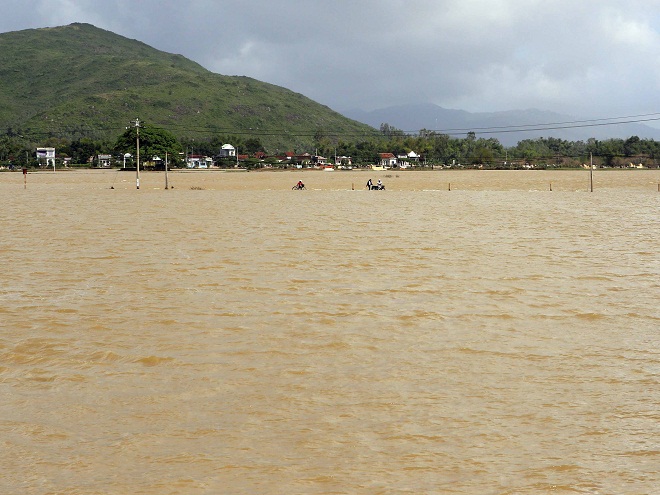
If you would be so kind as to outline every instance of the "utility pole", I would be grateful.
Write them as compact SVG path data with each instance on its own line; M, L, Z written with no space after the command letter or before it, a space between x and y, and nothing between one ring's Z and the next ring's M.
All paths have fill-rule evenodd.
M136 186L139 191L140 188L140 171L139 173L140 165L140 147L139 134L140 122L137 117L133 125L136 127L136 149L137 153L136 170Z
M165 155L165 189L167 190L169 189L168 176L168 152L166 152Z
M590 153L590 192L593 192L593 155L594 154Z

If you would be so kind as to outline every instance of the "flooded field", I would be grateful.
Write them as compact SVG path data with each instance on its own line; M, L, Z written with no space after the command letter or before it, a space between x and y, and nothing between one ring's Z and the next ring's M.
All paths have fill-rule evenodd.
M138 191L134 172L90 171L0 173L2 276L0 288L0 493L14 494L468 494L472 495L563 494L656 494L660 485L660 191L660 170L594 171L592 194L589 171L376 171L222 172L209 170L170 172L166 191L164 172L142 172ZM387 191L365 191L368 178L384 181ZM305 191L290 190L299 179L306 183Z

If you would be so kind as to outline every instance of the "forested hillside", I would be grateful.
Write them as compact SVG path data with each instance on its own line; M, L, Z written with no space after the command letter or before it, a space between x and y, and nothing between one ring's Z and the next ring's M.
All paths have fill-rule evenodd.
M310 147L316 136L365 136L375 133L373 128L349 119L330 109L290 90L246 77L218 75L181 56L162 52L144 44L86 24L73 24L69 26L21 31L0 34L0 128L38 140L50 137L113 139L135 118L164 127L178 137L204 139L221 135L237 135L257 138L267 147L287 149Z
M420 164L484 168L573 167L583 165L592 154L599 166L625 167L633 163L656 167L660 152L659 142L635 136L622 139L569 141L553 137L520 140L515 146L504 146L496 138L485 138L471 131L461 138L424 129L412 135L383 122L379 130L346 118L326 107L290 90L245 77L217 75L182 56L163 52L141 43L86 24L73 24L63 27L29 30L0 34L0 166L35 166L35 146L55 146L60 159L71 158L73 163L85 164L98 154L112 153L117 158L127 152L134 141L126 129L138 117L145 131L167 133L167 147L145 148L144 153L168 153L175 158L182 152L216 156L223 143L232 143L243 154L259 152L269 155L273 164L285 151L316 153L325 157L348 156L356 164L377 163L380 153L392 153L398 156L413 151L420 156Z

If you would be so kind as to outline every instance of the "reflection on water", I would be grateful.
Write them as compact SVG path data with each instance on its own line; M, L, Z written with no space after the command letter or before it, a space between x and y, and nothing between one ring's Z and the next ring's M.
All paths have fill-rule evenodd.
M0 290L0 429L3 441L0 492L29 494L386 493L526 494L551 493L655 493L660 483L660 376L658 219L660 171L596 172L594 193L588 193L588 172L437 172L171 173L172 190L164 191L164 174L144 173L137 192L133 173L109 171L29 174L24 190L22 173L0 173L3 272ZM384 180L388 191L371 193L362 188L368 178ZM301 176L309 190L290 191Z

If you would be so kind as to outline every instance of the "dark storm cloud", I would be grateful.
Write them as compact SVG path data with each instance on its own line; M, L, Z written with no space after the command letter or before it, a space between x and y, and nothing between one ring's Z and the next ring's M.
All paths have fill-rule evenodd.
M370 109L411 102L431 102L442 106L477 111L506 110L532 107L578 115L609 116L654 112L660 82L660 25L657 13L660 1L576 0L426 0L336 1L292 0L282 1L190 0L186 2L146 0L11 0L3 2L4 14L0 20L0 32L85 21L165 51L182 54L216 73L246 75L296 91L338 110L355 107Z

